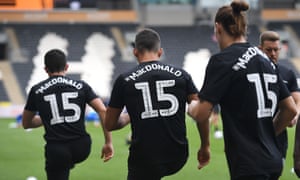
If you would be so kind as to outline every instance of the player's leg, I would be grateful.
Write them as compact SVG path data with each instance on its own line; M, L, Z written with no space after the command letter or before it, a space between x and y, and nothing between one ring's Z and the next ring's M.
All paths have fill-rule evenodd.
M269 179L267 180L278 180L281 175L281 172L277 172L279 173L275 173L271 174Z
M90 136L86 136L75 140L69 143L70 150L72 154L72 163L74 164L79 163L85 160L89 155L91 151L91 140Z
M269 180L269 177L266 175L249 175L247 176L243 176L233 179L234 180Z
M45 167L47 174L47 179L50 180L68 180L71 167L72 167L71 155L67 146L61 143L47 143L45 147L45 149L46 167Z
M278 180L280 176L280 172L278 173L266 174L260 175L256 175L242 176L238 178L234 179L235 180Z
M156 169L154 171L154 168L149 166L148 167L144 166L136 166L132 164L128 164L128 173L127 180L160 180L161 178L160 174L158 173Z
M158 168L148 164L144 162L141 162L140 159L132 158L135 156L130 153L129 157L128 158L128 173L127 180L160 180L161 178L160 174L159 173Z
M132 163L132 162L128 164L128 175L127 180L142 180L140 179L147 180L160 180L162 177L174 174L180 170L185 164L187 160L188 159L183 159L185 160L180 160L168 163L159 164L155 165L139 165Z
M187 160L188 159L183 159L185 160L180 160L168 163L166 163L159 165L159 171L160 177L168 176L176 173L181 169L182 169L185 164Z

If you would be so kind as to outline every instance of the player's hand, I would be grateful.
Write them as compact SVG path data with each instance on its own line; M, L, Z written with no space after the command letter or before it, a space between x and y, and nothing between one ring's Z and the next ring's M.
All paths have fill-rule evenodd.
M298 115L292 120L291 120L288 126L289 127L294 127L297 123L299 116Z
M204 146L206 147L201 147L198 152L198 169L201 169L209 163L210 159L210 147L208 146Z
M112 143L107 143L102 147L101 160L102 158L104 162L106 162L110 160L112 158L114 154L114 149Z
M289 124L288 127L295 127L293 126L297 123L297 119L293 119Z

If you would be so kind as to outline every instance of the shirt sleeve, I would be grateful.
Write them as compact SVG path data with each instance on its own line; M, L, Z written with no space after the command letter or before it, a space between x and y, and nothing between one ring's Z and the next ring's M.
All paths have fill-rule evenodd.
M193 94L198 93L198 89L196 87L192 78L189 73L188 74L185 70L187 81L187 91L188 95L189 95Z
M27 101L25 105L25 108L23 109L30 111L37 111L37 107L35 101L35 93L32 87L31 89L28 96Z
M297 92L295 91L299 92L300 90L298 86L297 80L296 76L292 70L289 70L290 76L289 82L289 86L288 88L290 92Z
M213 104L218 104L220 100L229 87L232 78L233 70L232 70L230 65L225 63L226 62L219 59L215 56L212 56L207 66L203 85L199 93L199 98L203 100L207 100Z
M280 88L279 91L279 101L280 101L288 97L289 95L290 97L290 92L287 87L284 83L281 76L279 74L278 76L279 80L278 78L279 88Z
M87 97L86 98L86 102L88 103L95 99L95 98L99 98L98 97L94 91L89 84L88 84L84 82L83 81L85 88L86 86L85 91L85 93Z
M124 80L121 75L116 80L113 87L109 103L109 106L115 108L123 108L124 106Z

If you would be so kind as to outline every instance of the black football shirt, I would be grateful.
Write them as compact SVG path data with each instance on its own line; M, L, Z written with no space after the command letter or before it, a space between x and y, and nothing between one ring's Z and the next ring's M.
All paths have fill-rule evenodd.
M294 72L290 69L278 63L277 65L279 73L281 76L285 84L290 92L298 92L300 91L297 83L297 79ZM284 158L286 157L287 150L288 146L288 141L287 130L285 129L282 133L277 136L278 144L279 144L279 148Z
M300 90L297 83L297 78L294 72L290 69L285 66L280 64L279 62L277 65L279 73L280 74L282 78L284 83L285 83L287 87L290 92L297 92L295 91L299 92Z
M84 117L86 105L88 103L97 97L89 85L83 81L75 80L69 78L65 76L53 76L33 86L30 91L25 108L27 110L31 111L38 112L41 117L45 130L44 138L48 141L65 141L78 138L84 136L88 135L85 128L85 121Z
M215 104L219 103L221 107L221 114L223 122L225 149L226 155L231 177L235 178L248 175L280 172L282 168L282 159L276 143L275 134L272 121L278 102L283 99L289 96L289 93L277 71L275 65L256 47L251 46L249 43L236 43L224 49L219 53L212 56L207 67L203 86L199 93L199 97Z
M115 81L110 100L109 106L115 108L122 108L125 106L131 118L132 142L130 150L129 160L139 164L156 164L168 162L172 162L185 159L188 155L188 144L186 136L185 113L188 95L197 93L197 90L189 74L183 70L157 61L142 63L130 71L122 74Z

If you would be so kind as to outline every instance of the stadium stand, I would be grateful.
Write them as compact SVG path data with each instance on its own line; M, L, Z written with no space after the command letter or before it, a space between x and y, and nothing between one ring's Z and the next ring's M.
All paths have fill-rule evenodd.
M162 40L162 45L165 52L165 56L164 60L169 63L177 66L182 67L183 65L184 56L191 51L196 51L202 48L208 49L213 53L218 51L218 47L213 39L213 26L191 26L187 27L152 27L160 33Z
M27 95L26 91L26 87L28 83L30 76L31 73L33 68L33 63L31 62L23 63L15 62L17 63L12 63L12 66L15 74L18 80L20 87L21 88L23 97L26 97Z
M164 52L162 60L179 67L191 67L187 62L192 56L194 63L199 60L206 63L208 56L219 51L214 38L212 20L213 16L209 14L214 12L215 6L228 1L224 0L212 1L207 7L203 7L207 1L181 0L116 0L112 1L106 0L96 2L92 0L85 1L86 4L82 4L82 9L78 11L70 11L68 1L62 0L56 0L54 4L45 6L45 9L50 7L50 10L39 13L29 14L25 11L22 17L20 11L9 11L8 13L16 12L17 14L10 14L11 19L2 19L3 24L0 24L0 31L6 33L9 38L7 61L11 66L21 90L21 96L26 97L29 87L36 81L47 76L43 71L37 72L35 70L42 60L42 55L47 49L56 47L63 49L68 54L68 58L71 66L69 75L78 79L88 80L91 85L96 89L100 96L107 98L113 82L119 74L133 67L136 63L135 59L132 54L132 43L135 34L140 27L151 27L158 31L161 35ZM149 4L152 8L154 4L166 8L190 5L196 4L197 8L195 11L200 10L206 10L208 20L202 17L201 21L207 23L198 23L196 14L194 24L181 24L177 22L173 25L167 24L157 24L149 21L145 21L141 7L139 5L144 3ZM263 27L262 25L266 25L265 29L276 30L281 31L284 36L291 33L285 27L288 25L296 34L291 38L298 42L300 35L300 25L299 21L274 21L259 23L252 22L248 30L248 40L253 44L258 44L258 37ZM123 9L135 11L140 21L136 22L135 16L129 18L129 21L115 22L114 13L124 12ZM63 18L72 17L77 12L88 19L80 19L75 23L75 19L55 22L56 18L43 21L48 16L49 18L64 12L70 13ZM0 101L10 101L9 97L4 86L3 81L0 80ZM298 60L294 61L289 58L284 58L280 61L296 71L295 64ZM259 5L260 1L251 0L256 3L254 14L258 14ZM292 6L291 1L287 1L286 7ZM149 8L147 14L151 14L153 9ZM268 4L264 4L264 6L272 9ZM200 70L193 66L195 72ZM295 42L292 46L299 47ZM123 16L119 14L117 19ZM97 17L91 16L95 13ZM0 15L0 20L4 17ZM4 7L0 5L0 9Z
M98 44L95 42L91 42L93 46L88 47L88 40L94 33L101 33L105 37L112 39L111 28L116 26L115 25L93 24L26 24L7 24L0 27L3 29L10 28L14 31L20 47L26 57L27 61L23 62L19 62L12 59L11 63L23 92L24 97L26 96L28 88L28 82L30 81L35 64L34 63L34 58L42 51L40 46L46 46L53 47L53 43L55 47L60 48L60 42L55 43L56 42L47 42L46 45L41 41L47 34L52 33L59 36L55 38L66 40L67 45L61 45L65 46L68 56L69 61L72 63L80 63L87 54L88 48L96 48L90 51L98 51L103 53L107 53L106 46L100 44L106 40L104 39L100 39ZM126 67L130 68L130 64L119 62L121 58L121 54L114 44L113 46L114 50L111 61L116 64L116 72L112 75L116 75L120 72L126 70ZM133 25L120 25L120 29L125 32L127 31L131 31L135 32L137 26ZM40 76L45 77L45 73L42 71L40 75L36 75L32 77L35 77L41 80ZM70 73L77 77L81 77L76 72ZM101 69L101 66L90 66L90 68L96 68ZM107 69L110 65L103 65L103 70ZM98 59L103 61L101 54L98 54ZM38 57L41 62L42 62L42 57ZM97 77L100 82L102 77ZM104 87L104 89L110 89L110 87ZM93 45L99 45L95 47ZM117 76L113 76L114 79ZM97 70L93 70L97 72Z
M297 21L277 21L275 22L269 22L267 27L270 29L276 29L283 30L285 26L290 26L296 33L299 38L300 36L300 23Z
M114 38L111 28L118 28L123 35L127 33L135 33L139 27L134 24L103 24L99 25L93 24L24 24L8 24L6 25L2 25L2 28L13 28L19 41L20 47L26 53L28 61L26 63L22 62L16 62L12 61L13 68L23 89L24 96L26 96L26 87L30 78L31 73L34 66L32 60L38 53L38 48L41 38L48 33L54 33L69 41L66 49L68 53L68 57L71 62L80 62L85 54L86 52L86 41L94 32L100 32L109 38ZM162 45L164 49L164 55L163 60L171 64L182 67L184 62L185 57L188 52L192 52L201 49L208 49L212 54L219 50L214 40L213 33L213 27L205 25L196 25L194 26L189 26L163 27L157 26L151 27L160 32L162 39ZM114 65L114 71L113 71L110 84L115 80L118 74L129 69L136 63L134 60L129 62L123 61L122 58L121 47L118 48L118 43L116 39L114 39L114 54L111 60ZM251 43L256 44L258 43L259 27L253 25L249 27L248 39ZM131 42L126 42L128 46ZM101 47L97 48L101 51Z
M0 81L0 93L1 91L0 96L0 101L4 101L8 102L9 100L9 98L6 92L6 90L4 86L2 81Z
M295 6L295 0L264 0L263 3L264 8L269 9L283 9L294 8Z

